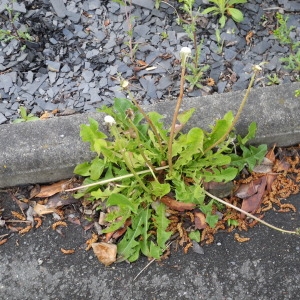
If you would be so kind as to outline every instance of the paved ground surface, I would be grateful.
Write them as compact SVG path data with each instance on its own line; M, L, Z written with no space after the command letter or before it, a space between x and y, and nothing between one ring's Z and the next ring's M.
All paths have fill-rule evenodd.
M49 228L50 222L47 218L42 227L23 236L14 235L6 244L0 246L0 298L4 300L24 300L41 299L45 300L82 299L154 300L177 299L237 299L250 299L269 300L298 299L300 288L300 250L299 237L281 234L260 225L242 234L251 238L249 242L241 244L233 240L233 233L229 234L221 233L216 236L215 243L204 247L204 254L200 255L191 251L186 255L182 254L182 250L174 251L169 259L160 263L154 262L135 279L137 275L149 262L145 259L141 259L130 265L125 262L106 268L98 262L92 251L86 252L81 248L85 241L85 234L80 226L70 225L64 232L64 238ZM300 226L299 213L286 214L271 212L264 219L286 229L293 229ZM61 247L74 247L78 250L72 255L64 255L59 251ZM7 194L0 192L0 206L7 206L9 202ZM291 202L300 210L300 196L292 196Z

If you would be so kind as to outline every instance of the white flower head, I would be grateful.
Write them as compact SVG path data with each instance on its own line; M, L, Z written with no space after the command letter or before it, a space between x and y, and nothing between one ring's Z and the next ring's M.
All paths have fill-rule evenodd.
M104 117L104 121L106 125L111 126L115 125L116 123L115 119L111 116L109 115L108 115Z
M180 51L180 55L182 67L183 66L184 68L187 58L191 56L191 49L188 47L182 47Z

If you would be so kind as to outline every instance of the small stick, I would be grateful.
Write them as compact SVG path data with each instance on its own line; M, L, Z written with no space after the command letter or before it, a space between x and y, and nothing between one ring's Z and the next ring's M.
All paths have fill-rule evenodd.
M135 281L145 269L149 267L156 259L153 258L138 274L134 277L133 281ZM167 244L165 250L163 251L166 251L174 241L171 242Z
M213 195L206 191L205 190L205 194L215 200L238 211L259 222L268 227L281 232L283 233L294 234L299 235L299 234L298 230L294 231L285 230L277 227L266 222L260 219L252 214L245 211L223 200Z

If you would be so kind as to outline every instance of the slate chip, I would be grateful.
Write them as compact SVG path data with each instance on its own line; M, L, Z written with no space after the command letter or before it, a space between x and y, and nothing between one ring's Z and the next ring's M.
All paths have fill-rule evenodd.
M191 47L194 54L193 42L176 21L175 9L161 1L159 9L154 8L155 1L143 0L132 0L132 6L126 8L115 2L96 0L46 0L35 0L36 8L29 8L24 1L13 1L14 8L22 14L16 21L17 26L24 27L25 20L29 25L30 33L39 40L25 41L26 49L21 51L22 44L16 39L6 43L1 42L0 49L0 86L1 101L6 101L5 106L0 104L0 111L8 122L16 117L17 97L27 109L37 111L56 106L57 101L60 109L73 108L81 112L94 110L99 105L112 103L114 97L126 97L113 77L121 76L132 83L132 90L146 105L178 94L180 69L179 52L182 46ZM244 14L244 21L238 24L228 17L224 28L220 29L222 42L217 43L215 30L218 20L216 16L208 16L204 27L202 23L197 27L197 36L203 40L199 64L204 65L208 64L211 68L204 74L204 78L213 77L216 82L215 90L221 93L225 91L244 89L249 83L249 75L253 64L268 61L264 68L265 76L284 70L286 79L280 78L283 83L292 78L283 67L280 57L288 56L290 49L280 44L272 35L269 28L262 25L260 18L269 7L267 1L257 0L250 0L239 6ZM299 1L273 0L273 4L283 8L290 18L288 24L298 27L290 35L296 42L299 38L299 27L297 10ZM131 21L133 33L132 45L133 49L131 54L129 48L129 24L125 14L126 9L134 17ZM138 60L151 64L139 72L135 70ZM196 89L188 95L209 94L213 92L210 88L204 91ZM245 35L252 29L255 33L250 44L246 43ZM237 80L233 84L230 80L229 69L235 73ZM6 0L0 2L0 12L5 11ZM3 28L10 28L10 23L3 20ZM197 0L195 5L202 5L205 0ZM168 35L165 38L160 34L164 32Z

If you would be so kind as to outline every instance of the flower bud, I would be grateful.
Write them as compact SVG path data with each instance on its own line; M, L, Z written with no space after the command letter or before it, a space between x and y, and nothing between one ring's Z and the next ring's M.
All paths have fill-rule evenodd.
M116 124L116 122L114 118L112 116L108 115L104 117L104 120L105 124L110 125L108 126L112 126Z
M180 51L181 64L183 68L184 67L185 67L186 62L187 58L191 56L191 49L188 47L182 47Z

